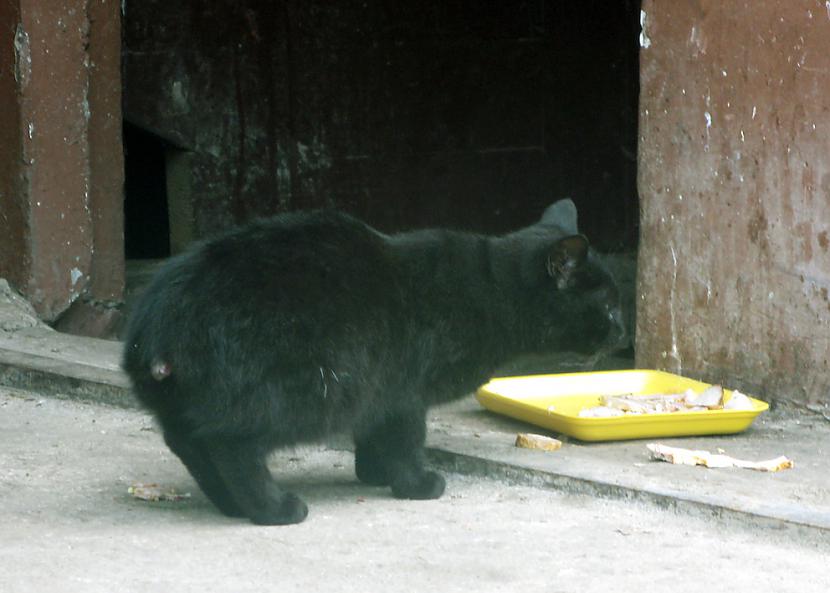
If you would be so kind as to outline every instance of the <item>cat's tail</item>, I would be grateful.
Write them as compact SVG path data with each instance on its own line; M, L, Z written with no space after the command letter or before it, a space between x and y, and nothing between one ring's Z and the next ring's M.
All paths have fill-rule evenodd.
M128 332L121 363L122 367L130 379L135 394L142 403L147 404L161 396L164 383L169 382L174 372L174 368L168 357L158 353L153 353L152 340L148 339L145 331Z
M155 409L153 402L168 395L171 387L171 382L176 373L172 352L171 328L168 319L171 314L168 308L170 297L165 288L151 285L137 303L129 319L126 330L121 365L131 381L134 393L141 403Z

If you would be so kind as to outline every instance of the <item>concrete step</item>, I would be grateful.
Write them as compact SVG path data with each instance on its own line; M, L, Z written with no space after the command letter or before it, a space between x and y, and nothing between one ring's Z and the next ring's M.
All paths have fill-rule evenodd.
M431 464L449 471L505 479L520 483L601 497L647 501L659 507L745 524L754 528L786 531L830 541L830 482L826 471L830 426L821 416L804 417L780 410L762 415L747 432L737 435L662 440L669 445L714 451L720 447L735 457L760 460L785 455L795 460L795 468L772 474L743 470L677 466L649 460L644 441L635 441L587 444L565 438L565 446L557 452L548 453L515 448L515 433L546 431L484 411L471 396L455 403L430 410L428 452ZM77 399L121 407L137 407L126 376L119 367L122 343L71 336L40 326L0 332L0 384L63 398Z

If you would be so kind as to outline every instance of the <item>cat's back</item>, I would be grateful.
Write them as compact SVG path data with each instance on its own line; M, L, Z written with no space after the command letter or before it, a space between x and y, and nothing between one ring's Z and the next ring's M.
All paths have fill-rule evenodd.
M272 218L258 220L205 243L195 253L194 264L201 268L215 270L224 268L237 277L244 273L261 273L265 271L284 271L322 267L335 272L335 262L342 264L344 268L356 261L377 258L384 247L385 237L366 224L342 212L330 210L292 213Z
M261 219L200 244L182 255L171 259L158 274L149 292L170 290L191 296L203 295L214 303L228 297L237 302L263 295L269 303L282 294L299 290L308 291L321 284L338 284L357 274L364 274L370 270L382 272L385 247L385 237L362 222L344 213L324 210L320 211L291 213L267 219Z
M372 299L381 300L393 290L394 276L388 256L385 236L355 218L336 210L293 213L257 221L196 245L165 263L140 297L131 316L125 339L129 343L142 343L151 351L159 351L174 337L196 342L208 340L208 330L225 337L237 334L251 337L279 330L336 323L338 315L359 314L373 307Z

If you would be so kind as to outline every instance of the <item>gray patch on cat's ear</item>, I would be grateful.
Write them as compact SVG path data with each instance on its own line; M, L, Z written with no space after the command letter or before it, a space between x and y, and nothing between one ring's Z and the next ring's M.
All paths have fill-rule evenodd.
M578 234L577 223L577 210L575 204L569 197L558 201L546 209L542 217L542 222L555 224L568 233Z
M585 235L573 235L559 240L555 243L549 253L547 260L547 273L556 281L558 290L563 290L571 286L574 271L585 262L588 256L589 243Z

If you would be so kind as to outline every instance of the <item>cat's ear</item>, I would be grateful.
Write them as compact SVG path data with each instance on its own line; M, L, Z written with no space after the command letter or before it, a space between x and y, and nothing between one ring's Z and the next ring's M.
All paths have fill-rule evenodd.
M575 204L569 197L558 201L546 209L541 219L543 223L555 224L569 234L577 234L577 210Z
M589 243L585 235L577 234L557 240L549 250L547 260L547 274L556 281L557 288L561 290L571 287L574 272L585 262L588 256Z

